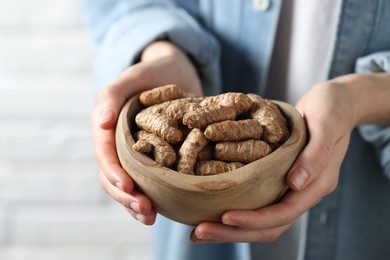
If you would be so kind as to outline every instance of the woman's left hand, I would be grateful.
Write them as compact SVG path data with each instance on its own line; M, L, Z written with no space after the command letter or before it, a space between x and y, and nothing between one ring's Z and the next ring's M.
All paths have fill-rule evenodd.
M355 118L351 96L349 90L336 80L316 84L306 95L299 100L296 106L297 110L301 113L305 120L308 133L308 143L295 162L287 175L287 180L290 190L278 203L254 211L236 210L229 211L223 214L221 223L205 222L198 225L189 236L194 243L217 242L272 242L282 234L305 212L320 202L323 197L334 191L338 183L339 171L348 146L351 132L355 124Z

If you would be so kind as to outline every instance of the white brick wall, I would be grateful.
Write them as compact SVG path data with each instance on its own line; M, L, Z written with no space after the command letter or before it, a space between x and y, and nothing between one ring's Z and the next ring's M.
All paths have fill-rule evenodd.
M0 260L142 260L151 258L151 229L133 220L127 212L104 193L98 182L98 170L94 159L91 138L90 116L96 100L96 95L91 74L93 58L92 43L81 25L79 0L0 0Z
M89 71L92 58L92 44L88 41L88 37L85 32L80 30L56 31L51 32L45 31L32 32L30 31L19 33L14 31L10 32L4 32L0 33L0 50L8 50L0 52L0 70L7 73L23 72L28 73L81 73Z
M36 0L32 1L20 0L0 0L0 29L3 31L13 31L16 29L20 31L31 30L37 31L38 30L46 30L54 31L66 29L79 29L81 20L79 15L80 11L79 0L66 0L68 1L60 0Z
M73 245L91 245L89 244L104 245L108 244L115 245L127 244L130 248L131 244L136 244L140 241L146 241L149 237L147 230L151 228L138 223L128 226L129 218L124 209L117 207L114 208L110 203L101 203L101 205L80 202L72 204L61 203L60 205L39 203L41 204L35 204L31 203L22 207L10 208L13 219L8 226L9 238L17 244Z
M6 222L5 209L6 208L1 205L0 206L0 245L6 244L6 230L5 226ZM2 259L1 257L0 259ZM1 246L0 247L1 249Z

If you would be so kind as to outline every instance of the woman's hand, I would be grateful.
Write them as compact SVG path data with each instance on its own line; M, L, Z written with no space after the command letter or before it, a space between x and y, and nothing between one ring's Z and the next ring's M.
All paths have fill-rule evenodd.
M198 225L189 236L194 243L214 242L269 242L275 240L282 234L305 212L320 202L323 197L333 192L337 185L340 167L347 149L352 129L360 123L390 123L388 99L390 101L390 76L385 74L375 75L349 75L318 84L300 99L296 107L304 117L308 133L308 143L295 162L287 175L287 182L291 190L285 195L279 203L254 211L232 210L223 214L221 223L204 222Z
M156 214L148 197L137 191L134 187L133 181L121 166L116 152L115 137L115 129L118 117L121 109L127 100L132 96L144 90L162 85L174 83L179 85L187 92L198 96L202 95L201 84L195 68L187 56L178 48L167 42L155 42L148 46L143 52L140 63L130 67L120 75L118 79L108 86L100 93L97 104L91 119L93 130L93 140L96 159L100 167L100 182L104 190L127 209L134 218L145 224L150 225L154 223Z

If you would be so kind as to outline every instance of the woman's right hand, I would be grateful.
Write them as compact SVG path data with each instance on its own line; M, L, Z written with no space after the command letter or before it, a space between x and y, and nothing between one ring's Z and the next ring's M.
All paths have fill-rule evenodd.
M118 117L121 109L128 99L141 91L162 85L173 83L179 85L185 92L193 94L197 96L202 96L202 91L200 81L194 66L186 54L169 42L160 41L153 43L146 48L142 54L140 62L130 67L126 70L112 83L102 90L98 98L97 104L91 118L92 124L94 149L96 159L100 167L100 182L102 187L108 194L125 207L134 218L147 225L151 225L155 222L156 214L148 197L136 190L133 181L121 166L116 152L115 137L115 130Z

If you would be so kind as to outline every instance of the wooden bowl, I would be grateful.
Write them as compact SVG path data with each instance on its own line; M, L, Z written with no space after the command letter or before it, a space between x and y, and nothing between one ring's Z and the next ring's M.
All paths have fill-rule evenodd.
M122 166L136 183L139 189L151 199L154 209L161 214L175 221L191 225L195 225L203 221L220 221L222 215L226 210L237 209L254 210L276 202L287 191L286 174L305 144L306 140L305 124L300 114L291 105L278 101L274 101L283 112L288 121L291 134L282 146L263 158L253 162L233 171L211 176L199 176L187 175L161 166L146 155L132 150L133 141L132 134L136 128L134 120L135 116L142 108L137 95L127 101L120 114L116 131L116 140L117 152Z

